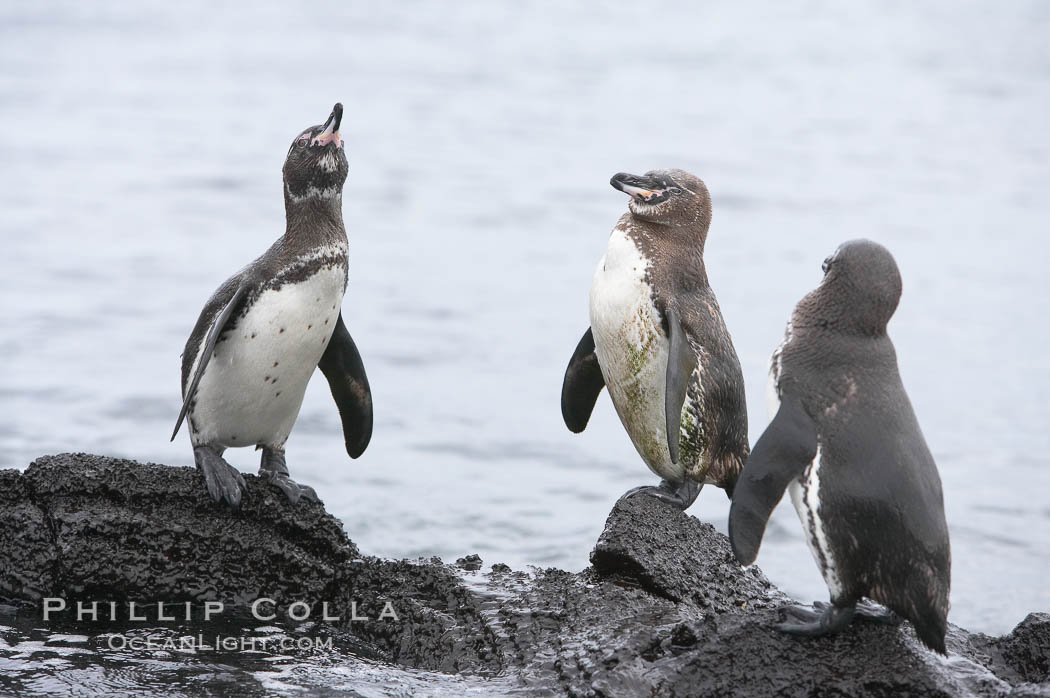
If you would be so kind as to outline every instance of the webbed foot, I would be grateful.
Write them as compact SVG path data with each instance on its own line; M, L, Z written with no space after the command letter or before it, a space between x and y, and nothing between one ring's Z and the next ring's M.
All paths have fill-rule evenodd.
M245 482L240 472L235 468L227 463L216 450L209 446L203 445L194 447L194 457L197 468L203 475L209 494L216 503L227 502L231 508L235 510L239 509L243 493L245 489Z
M857 603L855 607L855 619L881 624L892 625L898 625L902 623L902 619L895 613L889 609L879 604L866 600L862 600ZM832 606L826 602L814 601L814 608L820 610L824 610Z
M295 483L289 476L284 451L280 450L264 447L260 466L259 475L282 490L290 503L295 505L302 496L314 501L320 501L315 491L312 487Z
M855 606L842 607L818 602L815 610L805 606L791 606L780 609L781 613L785 620L776 626L779 631L798 636L815 637L836 634L849 625L855 615Z
M682 483L675 483L664 479L658 486L642 486L634 488L625 493L622 498L631 498L638 495L643 495L651 496L670 504L684 511L696 500L702 488L703 484L687 478Z

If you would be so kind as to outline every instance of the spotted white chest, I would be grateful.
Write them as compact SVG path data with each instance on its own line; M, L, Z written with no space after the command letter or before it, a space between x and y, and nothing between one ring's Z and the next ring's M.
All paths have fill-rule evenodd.
M253 302L246 315L238 319L235 327L222 336L200 382L190 416L193 442L225 447L264 445L281 446L285 442L298 415L309 379L328 345L338 318L346 281L346 266L335 264L323 267L306 279L263 291Z
M821 515L820 491L821 450L819 444L814 458L801 475L789 484L789 495L801 523L808 546L833 598L842 592L841 578L828 541L826 525ZM784 339L773 355L766 386L767 415L773 420L779 409L780 401L777 380L782 373L782 357L784 349L793 337L792 326L789 321Z
M619 227L613 230L606 253L599 263L593 279L590 295L590 321L596 352L607 388L616 410L638 452L652 471L663 478L680 482L684 475L684 465L672 463L667 445L665 411L666 370L669 343L660 325L660 316L652 300L651 287L645 278L649 263L626 232Z
M821 450L819 444L814 459L799 478L791 482L789 489L790 496L803 528L807 543L834 600L842 593L843 587L836 562L828 539L826 521L821 517L820 494L821 483L820 474L822 465Z

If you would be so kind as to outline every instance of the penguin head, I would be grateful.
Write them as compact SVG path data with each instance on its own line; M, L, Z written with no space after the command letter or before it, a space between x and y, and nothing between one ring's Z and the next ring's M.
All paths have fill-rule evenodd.
M334 198L340 196L348 171L348 164L339 130L343 111L342 104L337 102L325 123L307 128L294 139L288 152L283 168L286 199L295 202L313 198Z
M809 304L808 314L816 314L823 324L854 330L869 334L883 334L898 305L902 290L902 279L897 265L892 255L884 246L867 239L859 239L844 242L823 263L824 279L815 291L810 294L818 302Z
M697 226L702 234L706 235L711 220L711 200L707 187L700 178L681 169L660 169L650 171L641 176L619 173L613 176L610 181L611 186L630 195L629 209L636 218L655 224L676 227Z

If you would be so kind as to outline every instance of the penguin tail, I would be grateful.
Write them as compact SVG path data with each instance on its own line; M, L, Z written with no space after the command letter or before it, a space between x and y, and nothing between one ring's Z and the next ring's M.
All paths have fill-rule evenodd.
M911 584L899 584L894 595L893 603L885 602L887 606L911 622L920 641L930 649L946 656L945 638L947 629L947 617L949 605L949 585L947 574L939 571L945 568L932 564L912 569L912 575L907 575L911 580Z
M734 491L738 478L738 474L732 474L724 480L722 486L728 499L732 500Z
M719 484L724 490L728 499L732 500L734 491L750 451L745 440L741 448L734 452L727 452L722 455L720 459L721 463L721 476Z
M927 612L910 619L921 642L930 649L942 655L946 655L945 637L947 626L946 617L930 608Z
M945 639L947 628L947 617L949 609L950 577L950 549L946 541L944 546L938 549L928 558L924 569L920 565L921 577L926 583L918 585L911 592L913 606L917 611L911 619L920 640L933 651L946 655Z

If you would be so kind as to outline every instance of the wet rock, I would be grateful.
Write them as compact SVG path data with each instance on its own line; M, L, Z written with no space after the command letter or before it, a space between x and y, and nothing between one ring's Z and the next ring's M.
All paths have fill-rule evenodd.
M211 502L195 469L141 463L84 454L67 454L41 458L33 462L23 475L28 502L46 514L49 542L53 557L53 573L39 577L37 588L70 601L79 599L108 600L222 602L231 607L246 606L259 596L274 599L280 608L300 600L311 602L331 593L336 568L359 553L344 534L341 522L328 514L321 504L304 499L292 507L280 491L251 475L246 475L247 488L240 512ZM37 546L39 537L34 533L30 541Z
M279 607L301 600L313 606L328 602L329 626L355 655L374 659L375 672L390 664L492 681L501 691L514 682L526 694L600 696L788 695L1050 696L1050 615L1034 612L1009 635L993 638L950 626L947 659L931 653L919 643L910 627L857 623L835 638L799 639L774 631L780 607L791 602L756 569L739 567L725 537L709 526L648 496L616 502L592 555L592 566L577 574L554 569L524 573L499 564L479 575L480 557L467 555L452 566L438 560L392 561L363 556L321 505L306 501L290 507L281 493L251 475L241 512L211 503L195 470L78 454L39 458L26 472L0 471L0 596L37 602L43 596L119 600L219 600L240 607L262 595L276 600Z
M493 633L482 616L480 599L466 588L452 567L433 562L389 561L376 558L364 558L341 568L337 579L336 606L345 609L356 603L360 615L371 619L362 622L348 621L350 614L344 614L343 623L355 636L370 643L381 657L389 661L417 668L454 673L464 672L494 674L503 669L502 658ZM384 609L396 614L395 618L381 618Z
M456 566L467 571L475 571L480 569L483 564L482 558L476 554L472 554L459 558L456 561Z
M717 533L712 526L652 497L638 496L617 501L607 519L605 527L590 557L594 569L601 575L624 581L632 580L651 593L676 601L687 601L701 607L720 612L747 607L757 608L783 604L787 598L770 583L757 567L743 568L736 560L726 537Z
M1004 640L1027 673L1019 675L985 649L985 638L952 626L947 640L953 656L944 659L921 646L910 627L855 622L849 630L833 638L799 639L774 631L780 607L792 602L754 568L742 569L734 560L726 538L711 527L653 498L638 497L616 503L591 558L594 567L574 575L548 569L505 603L497 620L511 665L522 665L523 681L532 688L579 696L823 695L951 696L1050 695L1050 684L1034 684L1048 656L1040 642L1047 637L1045 618L1033 616Z
M0 594L15 598L36 601L49 594L55 584L54 578L56 555L50 528L45 512L34 503L30 495L26 479L21 472L14 470L0 470L0 559L3 563L0 567Z
M1026 681L1033 682L1050 682L1050 613L1031 613L1009 634L999 639L996 643L1006 663Z

